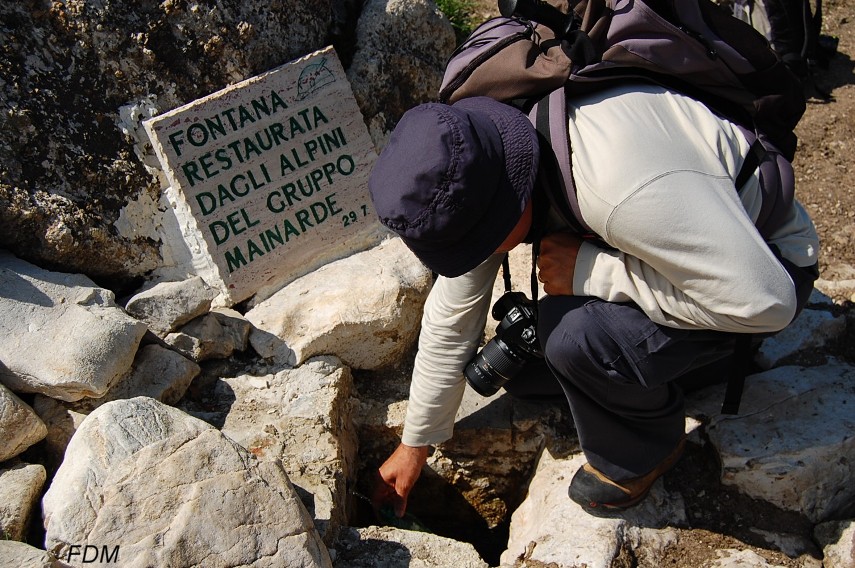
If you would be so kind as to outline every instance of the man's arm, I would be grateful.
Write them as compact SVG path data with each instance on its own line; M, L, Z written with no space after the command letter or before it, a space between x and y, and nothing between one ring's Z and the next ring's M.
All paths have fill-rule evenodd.
M493 255L472 271L454 279L438 277L426 301L410 390L402 441L409 446L437 445L451 437L455 417L465 389L463 370L476 352L482 337L489 309L493 286L502 259L502 255Z
M596 296L611 301L635 301L654 322L675 327L714 329L722 331L757 333L779 331L791 321L796 307L795 289L789 276L757 231L728 179L691 171L674 171L651 182L615 207L602 231L604 240L619 250L609 251L586 242L579 248L575 268L573 289L576 294ZM814 246L806 239L803 247Z
M479 267L455 279L440 277L434 285L426 301L419 343L410 390L402 442L378 470L378 477L372 497L375 508L391 502L398 516L404 515L409 494L427 460L428 446L441 443L451 437L455 417L465 389L462 371L477 350L485 325L494 283L502 255L493 255Z

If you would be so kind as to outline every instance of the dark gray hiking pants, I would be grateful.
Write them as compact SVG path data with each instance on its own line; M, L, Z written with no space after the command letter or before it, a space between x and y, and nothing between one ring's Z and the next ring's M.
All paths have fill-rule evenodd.
M680 330L659 325L651 321L635 304L607 302L593 297L547 296L539 302L538 333L547 363L557 381L545 373L534 374L540 378L517 377L504 386L510 394L524 398L541 398L564 394L569 402L583 451L591 465L615 481L647 474L671 453L684 430L684 389L692 389L727 380L734 371L733 360L737 334L706 330ZM799 310L806 304L817 275L816 267L798 268L784 261L785 266L796 283Z

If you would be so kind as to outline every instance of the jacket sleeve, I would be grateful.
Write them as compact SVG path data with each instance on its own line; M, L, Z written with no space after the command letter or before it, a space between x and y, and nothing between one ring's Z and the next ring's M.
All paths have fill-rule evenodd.
M455 418L465 390L464 368L477 351L485 326L494 284L503 255L493 255L475 269L459 277L451 279L439 277L430 292L425 305L418 351L416 356L402 440L405 445L416 446L434 445L449 439L452 435Z
M693 171L673 171L651 181L631 194L614 208L602 229L603 239L618 251L607 250L586 242L580 251L575 268L574 289L580 294L591 295L611 301L634 301L657 323L674 327L757 333L778 331L790 322L796 310L795 288L789 276L757 231L727 176L720 177ZM808 258L814 245L812 226L803 229L803 239L790 245L803 247Z

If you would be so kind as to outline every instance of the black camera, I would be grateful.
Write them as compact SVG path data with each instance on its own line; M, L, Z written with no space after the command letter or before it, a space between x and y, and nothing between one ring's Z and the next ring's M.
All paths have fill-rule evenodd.
M464 371L464 376L471 387L482 396L492 396L508 381L515 377L531 359L542 358L542 351L536 333L536 305L521 292L506 292L492 307L492 317L499 322L495 336L473 358L467 365Z

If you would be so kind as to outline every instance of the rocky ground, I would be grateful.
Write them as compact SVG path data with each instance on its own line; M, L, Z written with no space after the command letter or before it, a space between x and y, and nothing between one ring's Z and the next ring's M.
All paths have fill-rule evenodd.
M839 304L834 309L848 315L848 332L821 351L788 363L820 364L831 355L855 363L855 210L852 206L851 178L853 163L850 155L855 144L855 34L852 29L855 0L825 0L825 34L839 38L839 51L826 68L815 68L807 113L798 128L800 147L795 164L798 181L798 195L815 220L823 242L821 259L822 281L817 286ZM787 535L797 543L813 541L813 524L800 515L780 510L767 503L755 500L719 483L720 466L709 444L692 444L678 466L664 478L667 491L680 494L686 504L687 523L678 527L679 540L669 547L661 565L681 567L715 566L716 550L735 549L764 558L770 566L818 568L822 552L817 548L789 555L778 550L787 548L785 541L775 548L764 540L763 534ZM354 372L359 400L395 400L394 409L406 398L410 369L406 364L391 373ZM260 360L255 352L248 351L228 362L235 367L226 369L218 359L205 363L201 381L197 380L186 397L194 402L205 397L198 392L222 379L249 372ZM471 542L483 536L493 548L482 555L496 566L503 538L507 542L507 526L469 538L464 529L479 529L479 519L461 514L462 508L454 510L458 517L446 535ZM374 456L382 460L396 441L361 432L360 446L367 454L359 456L364 468L360 481L369 480ZM627 551L612 564L617 568L650 566L633 551ZM463 501L460 494L445 494L432 505L448 509L453 501ZM40 519L35 519L30 542L41 547ZM494 12L495 0L484 0L483 18ZM568 420L560 425L573 445L572 426ZM511 480L518 483L520 492L526 486L523 480ZM422 520L429 525L437 519L424 516ZM262 453L262 448L252 446L252 453ZM523 564L531 568L543 565L530 562ZM376 521L372 516L362 519L369 524ZM415 50L431 53L437 50L419 48ZM348 565L344 556L337 566ZM368 493L368 487L359 487L360 493ZM234 406L234 397L223 402ZM252 417L269 413L253 411ZM496 517L507 510L493 510ZM383 84L395 84L401 81L387 80ZM489 503L480 506L489 513ZM414 505L412 511L421 514ZM356 525L359 519L349 519Z
M855 3L851 0L831 0L824 3L824 33L839 38L838 54L829 61L828 69L815 68L814 77L816 87L832 96L827 102L816 89L811 90L807 112L797 128L799 147L794 164L797 176L797 195L811 214L817 227L822 243L820 262L822 278L829 280L855 279L855 207L853 203L853 179L855 140L855 38ZM851 296L839 299L855 301Z

